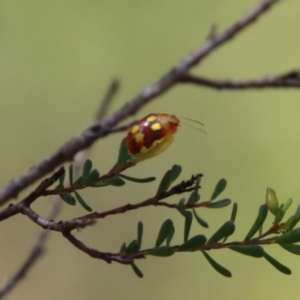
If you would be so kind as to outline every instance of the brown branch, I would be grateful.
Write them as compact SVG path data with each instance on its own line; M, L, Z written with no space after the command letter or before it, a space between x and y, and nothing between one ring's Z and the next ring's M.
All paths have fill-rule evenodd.
M198 76L187 74L180 79L180 83L186 83L195 84L216 89L231 89L233 90L266 88L300 88L300 77L291 78L284 75L275 76L262 78L263 79L253 80L236 81L232 80L216 80Z
M91 248L82 242L77 239L69 232L63 232L63 235L76 247L80 250L92 257L106 261L108 264L114 261L123 264L131 264L137 259L144 259L148 256L148 251L153 248L141 250L131 254L127 254L122 252L114 253L106 252L102 252L96 249ZM270 245L274 243L278 236L273 236L266 239L262 239L262 238L274 233L274 229L271 227L264 235L257 238L254 238L247 241L235 241L226 243L222 242L219 242L211 244L206 243L202 246L198 248L193 249L184 251L180 250L180 245L171 246L174 252L189 252L200 251L217 250L227 248L231 246L237 246Z
M106 252L102 252L96 249L89 247L82 242L77 239L69 232L63 232L63 236L68 239L68 241L74 245L77 248L92 257L106 261L107 263L111 263L113 261L120 262L118 263L125 264L130 264L137 258L145 258L144 254L143 253L135 254L134 258L131 258L130 255L125 255L121 253L114 254L112 253Z
M67 161L72 160L75 154L81 150L90 147L96 140L104 137L110 133L110 129L126 118L136 113L142 106L167 91L173 86L180 81L180 78L188 72L191 68L197 64L220 46L233 38L240 32L251 24L266 11L279 1L277 0L264 0L240 19L224 31L219 34L214 35L212 39L207 40L202 46L186 57L176 66L164 75L157 81L145 89L138 95L132 99L119 109L109 116L89 127L78 136L65 143L53 154L43 161L29 169L27 172L18 178L9 182L0 192L0 205L2 205L12 198L17 197L19 192L46 174L53 171L56 167Z
M10 205L5 209L0 212L0 222L8 218L21 212L23 212L24 208L28 207L38 198L43 194L43 192L55 182L59 179L59 178L65 171L63 167L62 166L59 170L54 173L51 177L46 179L42 181L38 187L26 197L19 203L15 205Z
M143 207L150 206L163 206L171 208L177 208L177 204L170 204L159 201L176 194L180 194L188 192L194 189L193 186L197 179L202 177L202 174L198 174L193 176L188 180L176 185L169 190L139 203L135 204L129 204L103 212L95 212L76 218L70 220L57 222L43 218L31 209L27 201L30 196L34 194L36 199L43 195L44 191L40 189L40 194L33 192L27 197L19 203L15 205L9 205L9 207L0 212L0 221L2 221L17 214L21 213L25 215L35 223L44 229L46 229L61 232L69 232L75 229L82 228L96 224L96 220L108 216L123 213ZM210 201L192 204L186 204L186 208L200 207L204 207L208 205ZM45 182L43 181L40 186Z

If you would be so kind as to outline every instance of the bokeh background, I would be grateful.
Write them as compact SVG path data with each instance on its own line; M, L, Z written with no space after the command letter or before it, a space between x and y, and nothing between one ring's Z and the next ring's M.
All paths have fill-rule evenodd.
M76 135L92 122L100 100L113 77L119 77L122 87L110 109L111 113L158 78L183 57L205 41L212 23L221 31L256 4L255 0L128 1L83 0L47 1L13 1L1 0L0 5L0 75L1 110L0 115L1 159L0 185L4 186L10 179L18 176L53 152L65 141ZM181 127L174 144L164 154L140 164L125 174L141 177L156 175L159 179L175 162L183 166L182 180L188 178L192 173L203 172L202 199L208 199L217 181L224 176L229 182L224 195L239 203L237 228L232 240L242 240L256 216L259 205L263 203L267 186L274 188L281 203L290 197L295 201L291 210L295 210L300 200L299 178L300 168L299 112L300 108L299 91L291 89L276 89L244 91L217 91L195 86L178 86L143 108L135 118L141 117L151 112L164 112L196 119L205 123L206 135L187 127ZM130 267L94 260L77 250L57 233L53 233L47 244L47 253L7 299L179 299L279 299L283 298L298 299L299 293L300 259L273 245L267 249L270 254L292 269L293 273L290 277L280 273L264 260L246 257L227 250L214 251L210 254L233 273L233 279L224 278L214 271L200 253L178 254L166 259L150 257L137 263L145 275L143 279L137 278ZM195 73L215 78L234 78L239 79L258 78L299 68L299 16L300 2L293 0L287 0L280 3L235 39L216 51L196 69ZM159 227L165 219L170 218L176 223L175 243L181 243L183 235L183 220L177 211L160 208L147 208L102 220L94 227L80 231L76 235L90 246L106 251L117 252L123 242L128 242L135 238L137 221L143 221L145 227L143 247L153 247ZM25 217L20 215L1 223L1 261L0 276L2 280L14 272L26 257L40 229ZM124 187L85 191L81 194L95 210L99 211L143 200L153 195L158 182L143 185L129 183ZM98 142L92 149L91 158L102 174L115 163L119 144L124 134L118 133ZM207 231L194 224L190 235L203 233L208 236L230 217L231 207L220 210L201 210L200 214L211 225ZM59 219L65 219L86 214L82 207L65 207ZM51 200L45 197L33 206L40 214L45 215ZM29 189L20 194L19 200L28 193ZM266 224L273 222L270 216ZM178 202L179 196L171 199Z

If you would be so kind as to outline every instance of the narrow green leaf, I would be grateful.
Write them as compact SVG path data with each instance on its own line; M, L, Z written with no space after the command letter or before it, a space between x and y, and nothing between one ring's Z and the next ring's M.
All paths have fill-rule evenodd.
M61 187L62 189L64 186L65 172L63 172L59 178L59 184Z
M166 245L169 246L174 235L175 231L175 227L173 225L172 228L169 234L166 239Z
M120 251L118 252L122 253L126 253L126 248L127 250L126 243L123 243L121 246Z
M178 250L181 251L191 251L199 249L200 247L204 245L206 241L206 237L203 235L198 235L193 237L181 245L179 246Z
M173 224L172 220L168 219L162 224L162 225L160 229L159 233L156 240L155 247L159 247L164 241L167 238L171 231L173 226Z
M215 202L210 203L207 207L208 208L222 208L227 206L230 205L231 201L230 199L226 198L227 199L223 199Z
M189 204L197 203L200 199L200 195L194 191L192 192L191 193L187 202Z
M180 174L182 169L181 166L177 165L174 165L171 170L168 170L163 177L161 181L156 194L158 195L163 192L167 191L174 181L177 179Z
M237 214L238 204L235 202L233 205L231 216L230 220L233 222L235 222L236 216Z
M129 154L127 149L126 140L127 139L123 138L120 145L118 157L118 161L117 162L113 168L114 169L115 169L124 165L128 160L132 160L132 158Z
M205 221L197 214L195 209L193 208L192 210L195 218L196 220L202 227L207 228L209 227L207 222Z
M264 256L264 251L262 247L258 245L237 245L233 246L229 246L228 248L239 253L250 256L258 258Z
M282 244L291 244L296 243L300 241L300 228L297 228L290 231L278 237L275 241L275 243Z
M293 220L292 220L290 225L289 228L290 230L294 228L299 221L300 219L300 204L299 204L295 213Z
M225 189L227 184L227 181L224 179L220 179L216 186L215 187L214 191L213 192L211 197L211 201L215 200Z
M69 181L71 187L73 184L73 164L70 164L69 167Z
M76 203L76 201L74 197L69 193L65 192L64 192L60 194L59 194L62 199L68 204L71 205L75 205Z
M104 187L109 185L109 184L102 181L98 181L100 182L96 182L90 185L90 187Z
M121 178L119 176L115 176L115 177L108 179L103 180L102 182L106 184L106 185L119 186L123 186L125 183L125 181Z
M177 208L180 213L186 218L186 217L190 217L190 215L188 211L186 210L185 205L185 198L182 198L179 202Z
M88 159L87 159L84 164L83 168L82 179L83 177L83 182L85 182L92 169L92 161Z
M81 184L82 184L82 176L81 176L77 178L73 184L73 186L77 186Z
M290 216L286 222L284 224L282 228L283 231L286 232L284 231L288 231L290 230L290 226L291 226L294 219L294 216Z
M140 249L142 243L143 229L143 224L140 220L138 223L137 230L137 239L139 246Z
M190 211L186 211L187 217L185 217L184 234L184 241L185 243L188 239L189 233L191 228L192 220L192 213Z
M93 211L92 209L83 199L75 190L74 192L75 196L77 200L81 205L82 207L88 211L91 211L89 212Z
M273 223L275 224L273 225L278 225L283 218L285 213L284 212L280 207L279 209L277 209L276 213L273 214L275 214L275 218Z
M293 201L290 197L284 204L282 208L282 211L285 213L291 205Z
M126 250L126 254L132 254L137 252L138 250L139 252L139 244L137 240L133 240L128 246Z
M140 183L146 183L154 181L157 178L155 177L139 178L135 178L127 175L121 174L119 174L120 177L129 181Z
M95 170L92 170L84 181L84 185L85 184L88 186L94 183L99 179L100 175L98 171L99 170L93 169Z
M207 252L203 251L202 252L203 254L212 267L218 272L222 275L226 277L232 277L232 276L231 272L222 266L213 259Z
M283 273L287 275L290 275L292 273L290 269L280 263L268 254L265 251L264 254L264 258L278 270Z
M143 278L143 274L140 270L135 264L136 263L132 263L131 265L133 270L134 270L135 274L140 278Z
M174 251L172 247L168 246L162 246L160 247L159 247L147 250L147 252L149 255L165 257L170 256L174 254Z
M229 236L235 231L235 226L234 224L231 220L226 222L211 236L212 237L208 240L207 244L212 244L216 243L222 239Z
M291 253L296 255L300 255L300 245L292 244L278 244L287 251Z
M247 241L251 239L263 224L267 216L268 212L268 206L265 204L264 204L260 206L258 215L255 221L245 238L244 241Z
M200 179L199 177L196 181L195 186L195 190L192 192L191 193L187 202L189 204L196 203L200 200L200 196L198 192L200 185Z
M182 171L182 167L180 165L176 165L176 164L172 166L171 173L171 181L173 182L178 178Z

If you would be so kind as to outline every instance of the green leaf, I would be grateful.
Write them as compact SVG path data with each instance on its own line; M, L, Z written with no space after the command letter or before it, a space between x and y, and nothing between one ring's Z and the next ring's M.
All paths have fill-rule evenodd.
M264 251L262 247L258 245L235 245L233 246L229 246L228 248L239 253L250 256L254 257L259 258L264 256Z
M279 209L277 209L276 213L273 214L275 214L275 218L273 223L274 225L278 225L283 218L285 213L284 212L280 207Z
M283 273L287 275L290 275L292 273L290 269L280 263L268 254L265 251L264 254L264 258L278 270Z
M238 204L235 202L233 205L231 216L230 220L233 222L235 222L236 216L237 214Z
M192 220L192 213L190 211L186 211L186 212L188 216L186 217L185 217L184 234L184 241L185 243L188 239L189 233L191 228Z
M69 181L71 187L73 184L73 164L70 164L69 167Z
M106 185L119 186L123 186L125 183L125 181L121 178L119 176L115 176L112 178L106 179L101 182L105 183Z
M170 256L174 254L174 251L172 247L168 246L162 246L160 247L159 247L147 250L147 252L149 255L165 257Z
M300 228L297 228L282 235L275 240L275 243L282 244L291 244L296 243L300 241Z
M247 241L251 239L263 224L267 216L268 212L268 206L265 204L264 204L260 206L258 215L255 221L250 230L246 236L244 240L245 241Z
M234 223L230 220L230 221L225 222L212 236L208 241L207 244L212 244L216 243L222 239L229 236L235 231L235 227Z
M140 249L142 243L143 229L143 224L140 220L138 223L137 230L137 239L139 246Z
M288 231L290 230L290 226L291 226L294 219L294 216L290 216L286 222L284 224L282 228L283 231L286 232L284 231Z
M81 176L76 179L78 180L75 180L74 184L73 182L73 186L77 186L81 184L82 184L83 180L82 181L82 176Z
M192 210L195 218L200 225L205 228L208 228L209 227L207 222L205 221L197 214L195 209L193 208Z
M292 221L291 222L290 226L289 227L290 230L294 228L299 221L300 219L300 205L298 205L296 212Z
M126 248L127 250L126 243L123 243L120 249L120 253L126 253Z
M83 168L82 179L83 177L83 182L85 182L89 175L92 169L92 161L88 159L87 159L84 164Z
M129 181L140 183L146 183L154 181L157 178L155 177L139 178L135 178L127 175L121 174L119 174L120 177Z
M171 231L173 226L173 224L172 220L168 219L162 224L162 225L160 229L159 233L156 240L155 247L159 247L164 241L167 238Z
M96 182L90 185L90 187L104 187L110 185L102 181L97 181L99 182Z
M282 208L282 211L285 213L291 205L293 201L290 197L285 203Z
M126 140L127 139L123 138L120 145L118 157L118 161L117 162L113 168L114 169L115 169L124 165L128 160L132 160L132 158L129 154L127 149Z
M135 264L136 263L132 263L131 265L133 270L135 273L139 278L143 278L143 274L140 270Z
M180 213L186 218L186 217L190 217L190 215L188 211L186 210L185 205L185 198L182 198L179 202L177 208Z
M212 258L207 252L203 251L202 252L203 254L212 267L218 272L222 275L226 277L232 277L232 276L231 272L222 266L213 259Z
M158 195L162 193L167 191L172 184L178 177L180 174L182 170L181 166L177 165L173 165L172 169L167 171L163 177L161 181L156 194Z
M74 192L75 196L77 200L81 205L82 207L88 211L91 211L89 212L93 211L92 209L83 199L75 190Z
M213 192L211 197L211 201L215 200L225 189L227 184L227 181L224 179L220 179L216 186L215 187L214 191Z
M59 178L59 184L61 187L62 189L64 186L65 172L63 172Z
M171 174L171 179L172 183L178 178L182 171L182 167L180 165L176 165L176 164L172 166L171 172L170 176Z
M166 239L166 245L169 246L174 235L175 231L175 227L173 225L172 228L169 234Z
M193 237L181 245L179 246L178 250L181 251L191 251L199 249L200 247L204 245L206 241L206 237L203 235L198 235Z
M230 205L231 201L231 200L227 198L225 199L224 199L211 203L206 207L208 208L222 208L227 206Z
M61 192L63 193L59 194L62 199L68 204L70 205L74 205L76 204L76 200L75 199L71 194L66 192Z
M137 252L138 250L139 252L139 248L140 246L137 240L133 240L128 246L126 250L126 254L132 254Z
M197 203L200 199L200 195L194 191L190 194L190 195L187 203L190 204Z
M85 184L88 186L94 183L99 179L100 175L98 171L99 170L93 169L95 170L92 170L88 176L84 181L84 185Z
M296 255L300 255L300 245L292 244L278 244L287 251L291 253Z
M195 186L195 190L191 193L187 202L189 204L197 203L200 199L200 196L198 192L200 185L200 179L199 177L196 181Z

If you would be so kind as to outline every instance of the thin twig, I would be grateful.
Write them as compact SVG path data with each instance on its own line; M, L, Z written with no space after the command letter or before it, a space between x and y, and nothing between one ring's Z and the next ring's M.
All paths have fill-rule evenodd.
M242 81L226 80L217 80L188 74L183 76L180 80L181 83L186 83L195 84L216 89L222 89L239 90L243 89L274 88L300 88L300 78L293 78L285 77L285 75L281 76L277 76L267 77L261 79L255 80L246 80Z
M142 106L167 91L173 86L180 81L180 78L184 75L194 66L200 62L206 57L220 46L233 38L240 32L251 24L266 11L280 0L264 0L240 19L223 32L215 35L213 39L208 40L198 49L183 59L180 63L165 74L157 81L145 89L138 95L129 101L122 107L106 118L83 131L80 135L67 142L62 146L53 154L43 161L34 166L18 178L9 182L0 192L0 205L6 203L9 199L17 197L19 192L46 174L53 171L56 167L67 161L72 160L75 154L81 150L89 147L97 140L109 134L112 128L127 117L136 113Z
M96 114L95 121L100 121L106 116L110 105L120 87L120 81L116 79L113 79L105 95L101 101L101 106L100 104L99 109Z
M43 254L44 254L45 250L44 246L46 241L49 237L50 231L46 230L41 230L38 235L36 241L29 252L28 256L23 263L15 273L4 282L0 289L0 300L6 295L25 277L28 272ZM61 200L57 195L53 202L49 212L46 219L55 219L58 214L60 210L61 204Z

